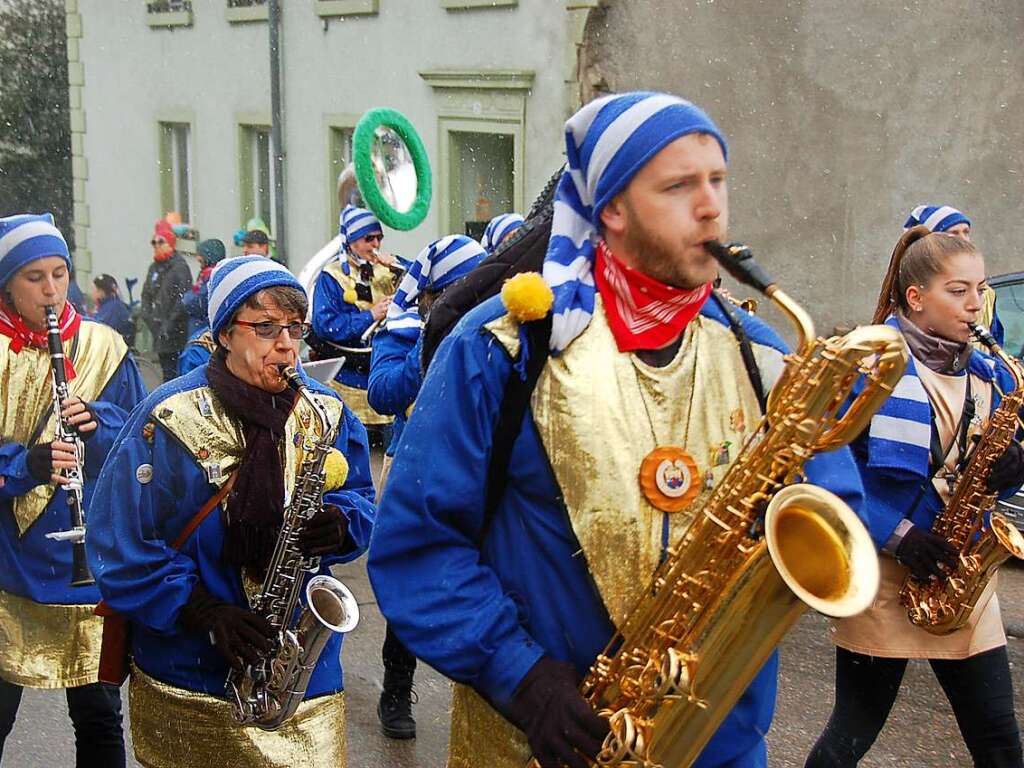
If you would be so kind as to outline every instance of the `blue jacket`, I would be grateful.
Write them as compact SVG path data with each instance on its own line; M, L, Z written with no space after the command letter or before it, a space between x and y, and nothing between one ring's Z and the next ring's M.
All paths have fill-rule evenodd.
M483 326L505 312L498 297L472 310L441 345L429 369L395 456L370 549L369 574L382 611L397 634L412 652L450 678L470 685L502 711L527 672L544 655L572 662L583 675L615 631L582 558L542 443L530 414L526 414L508 465L508 485L482 546L478 542L484 520L487 475L497 418L513 362ZM709 743L698 766L764 765L764 735L770 726L774 708L778 657L774 653ZM831 489L858 510L863 493L848 449L817 456L806 467L807 478ZM744 326L751 339L778 349L783 342L762 322L744 314ZM726 320L713 302L706 303L703 314L725 324Z
M198 290L191 289L185 292L180 302L187 319L187 334L190 338L208 327L208 281L200 281Z
M179 356L178 363L178 375L183 376L191 371L204 365L210 360L211 352L195 341L204 333L209 330L208 325L203 324L191 333L189 338Z
M90 563L105 601L114 609L128 617L132 627L132 651L136 664L148 674L173 686L223 697L228 668L206 636L184 630L176 620L199 579L213 596L240 606L248 606L238 570L220 560L225 530L221 511L209 514L179 551L169 545L216 490L191 454L151 416L171 396L207 385L205 366L160 387L134 410L100 476L87 543ZM328 573L328 565L357 558L366 549L375 515L366 431L346 407L335 445L349 460L349 475L342 488L325 493L323 502L340 507L348 521L348 549L339 556L322 558L320 573ZM307 690L307 698L342 690L341 636L333 635L322 653ZM337 398L327 387L306 380L312 390ZM137 468L150 465L151 481Z
M367 346L360 338L364 334L374 321L370 310L361 310L354 304L344 301L344 290L333 276L325 271L318 276L314 291L312 319L313 332L322 339L344 346L358 348ZM355 371L343 365L335 379L343 384L365 390L368 382L367 374Z
M874 444L868 429L850 445L863 483L865 495L864 518L876 546L880 549L886 544L902 519L906 518L916 525L930 530L938 513L943 509L944 504L932 481L915 473L890 466L878 466L871 462L871 452ZM1001 401L1000 391L1007 392L1014 388L1014 381L1005 367L982 352L973 351L968 369L976 373L993 370L988 362L995 362L992 398L992 411ZM1008 498L1018 490L1014 487L1003 492L1000 497ZM855 393L864 385L860 381Z
M121 299L116 296L110 296L97 304L96 311L93 319L114 329L124 338L126 343L130 344L135 331L135 326L131 319L129 309Z
M0 475L4 480L0 493L0 571L0 590L27 598L42 604L94 604L100 599L96 586L69 587L73 546L45 539L46 534L68 529L70 523L65 490L57 490L40 516L21 537L12 512L14 499L41 485L28 471L26 446L12 441L0 444ZM145 386L133 358L127 353L97 399L88 404L97 422L97 428L85 443L84 491L87 525L92 526L92 500L100 471L132 409L145 397ZM49 380L37 383L49 389ZM24 350L19 354L28 354L31 350Z
M370 406L380 414L394 416L392 440L385 452L389 457L394 455L407 420L406 413L417 397L422 381L420 358L422 350L422 334L413 342L389 332L386 327L373 338L371 364L367 395Z

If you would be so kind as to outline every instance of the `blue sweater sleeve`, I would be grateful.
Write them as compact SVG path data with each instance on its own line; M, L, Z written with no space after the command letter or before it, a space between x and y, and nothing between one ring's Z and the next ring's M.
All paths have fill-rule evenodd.
M339 344L351 345L358 343L362 334L368 329L373 322L372 312L359 310L357 306L344 301L344 291L334 278L326 272L322 272L317 280L314 293L312 320L313 331L321 338Z
M369 404L378 413L397 416L404 415L407 409L417 398L422 380L420 361L422 346L422 333L414 344L385 330L374 337L367 393Z
M349 469L346 481L342 487L324 494L324 503L338 507L345 516L348 523L348 533L345 551L338 556L324 559L330 562L348 562L361 556L368 548L376 512L374 501L375 493L373 485L367 434L365 428L346 405L344 411L344 424L340 430L335 446L347 459Z
M40 484L29 472L26 461L27 457L27 449L19 443L9 442L0 445L0 478L3 482L0 486L0 496L11 498L22 496Z
M487 472L495 423L511 364L491 338L475 332L462 335L456 331L443 342L427 375L386 484L370 548L369 574L382 611L408 649L450 678L470 685L500 708L507 704L519 682L545 652L520 623L514 596L506 593L495 572L482 560L477 540L483 526Z

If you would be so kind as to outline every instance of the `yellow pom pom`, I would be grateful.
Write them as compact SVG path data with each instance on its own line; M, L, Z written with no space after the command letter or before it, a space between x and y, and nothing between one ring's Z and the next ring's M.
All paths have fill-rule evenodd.
M347 303L351 304L355 304L358 299L358 295L354 288L350 288L345 290L343 296L343 300Z
M519 322L526 322L536 320L545 317L552 307L554 297L551 289L540 274L536 272L525 272L516 275L506 281L502 288L501 293L503 302L510 315Z
M326 477L324 490L329 491L336 490L342 487L346 482L349 470L349 466L346 458L338 449L332 449L327 455L325 462L325 469Z

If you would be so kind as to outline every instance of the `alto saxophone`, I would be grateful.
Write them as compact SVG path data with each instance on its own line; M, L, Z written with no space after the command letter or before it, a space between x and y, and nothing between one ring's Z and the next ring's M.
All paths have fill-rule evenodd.
M692 764L786 632L808 606L832 616L852 615L866 608L874 598L879 581L877 553L865 527L844 501L822 488L800 482L803 465L814 453L842 447L859 434L898 381L906 364L906 346L895 328L871 325L828 340L817 338L811 318L764 273L744 247L708 243L707 248L737 279L762 291L795 325L801 339L770 395L764 419L680 541L670 549L651 582L584 679L580 693L602 715L609 718L610 731L595 762L599 766L684 768ZM839 415L860 375L868 377L863 392Z
M1020 363L1008 356L987 330L972 323L972 334L1008 368L1015 382L1014 391L1005 394L998 407L991 415L987 426L955 486L948 502L933 522L932 532L946 539L958 552L956 565L943 578L922 582L908 575L901 588L900 597L912 623L935 635L949 634L965 625L987 585L998 569L1009 557L1024 558L1024 536L998 512L992 511L998 494L988 490L986 483L993 464L1014 440L1018 425L1018 414L1024 402L1024 375ZM985 516L988 511L990 515L986 524Z
M294 367L280 365L279 369L288 386L295 390L312 410L316 424L314 429L303 433L300 445L301 463L292 497L285 511L282 525L261 590L254 598L252 608L269 622L278 633L273 646L259 664L230 672L226 684L235 719L240 725L253 725L265 730L275 730L292 716L302 701L313 671L331 632L346 633L355 628L359 619L358 605L350 590L332 576L318 575L311 578L305 588L306 605L297 612L300 593L305 573L319 571L320 557L303 557L298 546L298 538L307 521L321 508L327 455L333 446L337 431L324 407L313 398Z
M46 534L46 538L56 541L72 543L72 569L70 587L86 586L96 583L88 565L84 540L86 531L84 496L84 442L76 429L66 422L61 415L62 404L70 395L65 366L65 356L59 323L54 306L47 305L44 310L47 328L47 342L51 365L51 378L53 402L52 407L56 423L54 440L75 445L76 467L61 471L68 481L64 486L70 518L69 530Z

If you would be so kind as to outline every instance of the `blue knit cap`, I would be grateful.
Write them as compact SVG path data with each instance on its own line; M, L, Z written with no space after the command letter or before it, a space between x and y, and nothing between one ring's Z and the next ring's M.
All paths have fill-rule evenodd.
M524 219L519 213L506 213L495 217L488 223L481 240L481 244L488 254L492 253L502 241L524 223Z
M52 214L45 213L40 215L28 214L20 214L0 219L0 287L4 286L17 271L32 261L51 256L58 256L64 259L70 272L72 264L67 244L59 230L55 226Z
M383 234L380 222L369 210L352 205L347 205L339 216L339 233L344 239L346 244L354 242L365 236L377 233Z
M275 286L293 287L306 295L304 288L286 267L264 256L251 255L226 259L218 263L211 274L208 284L209 299L208 308L208 317L212 333L216 337L246 300L260 291Z
M914 208L904 225L904 229L909 229L915 226L923 225L933 232L945 232L956 225L966 223L970 228L971 222L962 212L950 206L921 205Z
M658 152L675 140L690 134L705 134L716 138L727 161L728 155L726 141L715 123L699 107L677 96L651 92L631 92L598 99L587 104L565 123L568 169L563 172L556 191L551 234L543 268L543 276L554 292L551 341L551 350L557 355L589 325L595 305L595 288L593 268L602 210Z
M389 307L386 319L387 330L401 337L412 338L418 336L422 323L418 310L419 295L425 290L440 291L472 271L487 255L480 243L464 235L451 235L432 242L421 251L403 278Z

